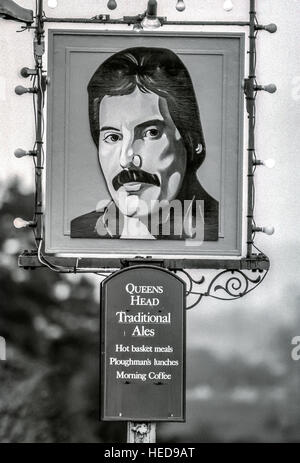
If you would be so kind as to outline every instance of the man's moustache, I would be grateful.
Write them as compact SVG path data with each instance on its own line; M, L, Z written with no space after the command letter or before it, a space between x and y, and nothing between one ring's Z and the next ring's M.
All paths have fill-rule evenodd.
M135 182L152 184L156 186L160 185L159 179L157 175L149 173L140 169L125 169L117 174L114 178L112 182L113 187L116 191L122 186L127 183Z

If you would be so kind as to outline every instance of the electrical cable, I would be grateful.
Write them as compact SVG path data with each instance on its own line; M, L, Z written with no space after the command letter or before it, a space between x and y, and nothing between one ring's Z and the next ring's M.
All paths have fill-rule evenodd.
M37 192L38 188L37 179L37 170L43 169L45 156L44 150L42 142L45 128L44 117L44 102L45 104L44 96L43 81L42 68L36 63L37 74L31 77L33 87L37 87L38 92L37 94L33 93L32 97L34 118L35 133L37 136L38 121L37 117L41 117L41 140L35 140L33 147L33 151L35 151L38 143L40 143L40 152L41 154L40 165L38 165L35 156L32 156L35 173L35 198L33 222L36 222L37 218L36 207L37 209ZM62 266L58 266L50 263L42 252L43 237L37 237L35 228L32 228L37 249L37 253L38 261L43 265L54 271L59 272L71 273L76 272L76 268L72 269ZM40 114L37 113L37 103L36 101L37 95L40 95L42 108ZM43 214L40 218L41 222L41 226L42 234L44 229L43 222ZM36 19L38 16L38 4L37 0L35 1L36 11Z
M42 265L47 267L52 270L56 272L63 273L75 273L75 269L71 269L67 267L59 266L52 264L48 261L42 253L41 249L43 241L43 239L41 239L37 249L37 256L39 261Z
M257 166L256 162L257 160L256 152L255 147L253 147L252 156L253 156L254 164L252 170L251 180L252 184L252 197L251 201L252 207L252 226L255 231L256 223L254 218L254 214L256 201L256 195L255 182L254 177ZM258 84L256 78L257 56L257 47L256 43L258 32L256 29L254 36L254 54L253 52L254 60L254 83L256 88ZM256 107L257 89L254 94L253 109L253 128L255 130L257 117L256 112ZM261 250L254 244L254 241L257 233L253 230L251 238L251 245L261 254L263 254ZM254 21L257 26L258 24L257 15L255 13Z

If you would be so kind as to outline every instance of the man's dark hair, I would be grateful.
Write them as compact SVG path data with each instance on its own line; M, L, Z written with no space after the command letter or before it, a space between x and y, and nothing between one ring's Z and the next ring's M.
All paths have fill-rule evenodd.
M89 103L89 117L92 136L97 148L99 144L99 107L102 100L106 95L114 96L131 94L137 87L143 92L152 92L166 99L171 117L183 140L186 149L188 167L195 172L205 158L205 144L196 97L191 79L188 71L183 63L175 53L167 49L159 48L136 47L127 49L114 54L101 64L92 77L88 85ZM199 144L202 145L202 150L196 150Z

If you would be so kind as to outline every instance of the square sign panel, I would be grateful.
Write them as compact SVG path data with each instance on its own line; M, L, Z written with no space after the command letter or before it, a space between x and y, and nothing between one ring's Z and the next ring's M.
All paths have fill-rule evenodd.
M158 267L142 266L134 266L117 272L103 282L101 289L101 416L102 420L133 421L184 421L185 415L185 283L171 272Z
M243 97L242 83L244 76L244 33L176 33L163 32L147 33L57 30L49 30L49 79L47 100L46 252L53 253L125 258L137 256L195 259L205 256L241 256L242 205Z

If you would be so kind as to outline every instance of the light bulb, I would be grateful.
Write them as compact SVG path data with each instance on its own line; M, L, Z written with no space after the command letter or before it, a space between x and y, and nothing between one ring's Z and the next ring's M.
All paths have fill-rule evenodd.
M263 161L264 166L270 169L271 169L275 166L276 162L274 159L271 158Z
M265 226L267 227L262 227L263 234L264 233L268 235L273 235L275 231L275 230L274 226Z
M253 227L253 231L254 233L258 232L262 232L268 235L273 235L275 231L275 230L274 226L265 226L263 227Z
M184 11L186 7L185 8L185 4L183 0L178 0L176 6L176 10L180 12Z
M37 226L36 222L32 221L26 221L23 219L19 217L18 217L14 219L13 224L16 229L27 228L32 227L32 228Z
M30 88L26 88L23 86L20 85L15 87L15 93L18 95L22 95L26 93L37 93L37 88L35 87Z
M49 8L53 8L53 9L57 7L58 3L57 0L48 0L48 6Z
M29 153L28 152L20 148L19 148L15 150L14 153L15 157L20 158L25 156Z
M19 217L14 219L13 224L16 229L26 228L28 226L29 222Z
M228 12L232 10L233 8L233 4L231 0L225 0L223 6L224 10Z
M21 148L17 148L14 152L15 157L20 158L24 157L25 156L37 156L37 151L33 150L29 151L26 151Z
M277 88L275 84L268 84L270 85L263 86L263 90L264 90L269 93L275 93L277 90Z
M276 85L272 83L273 84L263 85L257 85L257 83L254 87L255 90L260 91L265 91L271 94L275 93L277 90L277 89Z
M277 27L276 24L272 23L269 24L265 26L264 27L265 30L271 33L275 33L277 31Z
M15 93L18 95L22 95L26 93L28 93L28 89L23 86L19 85L20 86L16 86L15 89Z
M23 67L20 72L21 76L25 78L29 78L28 77L33 75L37 75L37 71L34 69L30 69L27 67Z
M109 0L107 4L108 9L113 10L117 8L117 5L116 0Z

